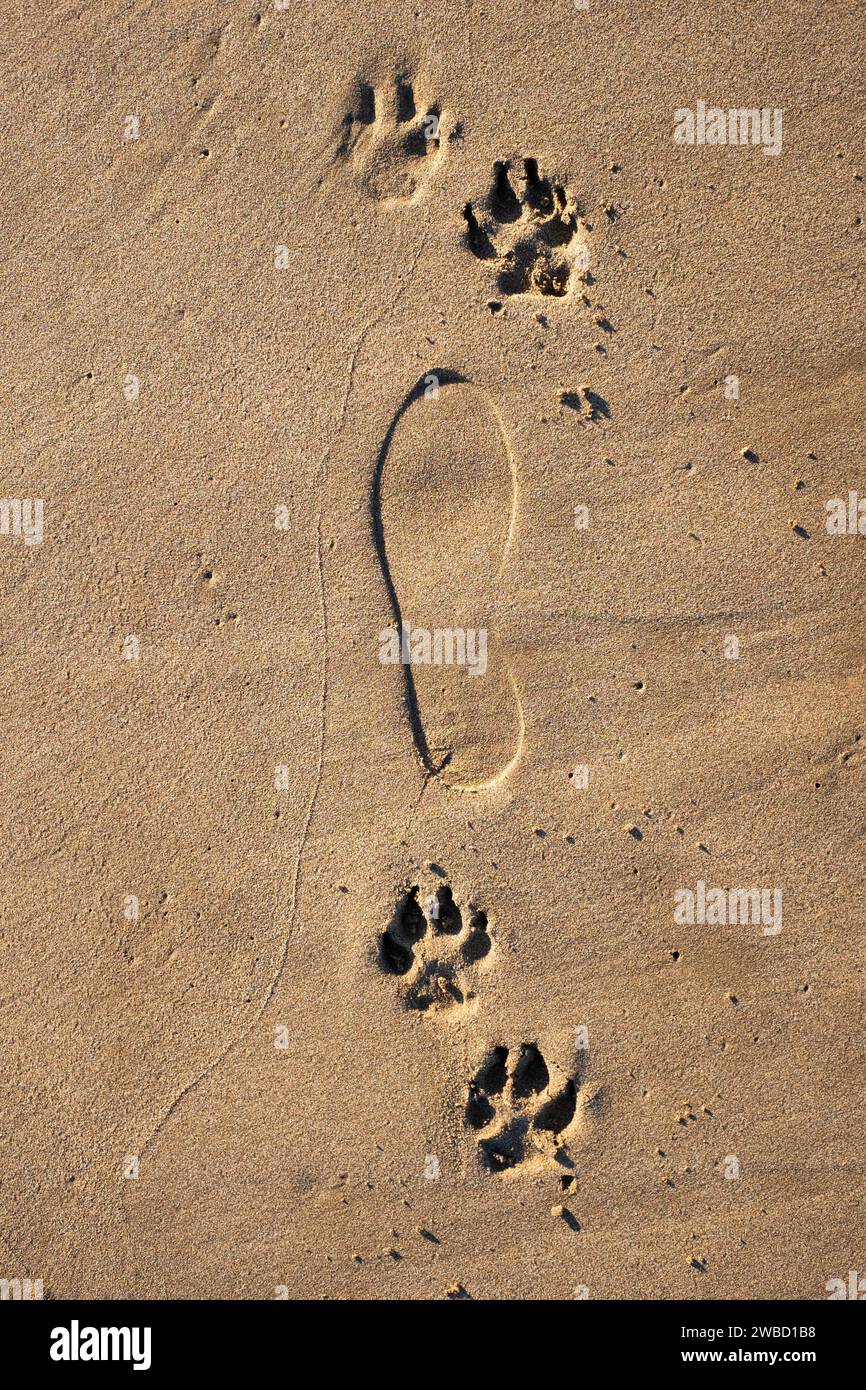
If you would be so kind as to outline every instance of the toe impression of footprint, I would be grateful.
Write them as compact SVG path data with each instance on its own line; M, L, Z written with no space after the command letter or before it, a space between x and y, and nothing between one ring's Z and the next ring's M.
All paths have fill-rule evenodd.
M486 913L470 904L463 913L455 901L450 887L444 884L421 905L419 901L419 887L413 886L400 900L390 924L380 938L379 966L383 973L399 977L401 981L400 997L404 1008L424 1014L461 1010L476 999L479 973L491 952L492 942Z
M587 223L580 217L576 200L567 192L563 184L540 175L535 159L525 158L518 173L507 160L495 163L491 190L481 204L466 203L462 212L466 223L465 244L476 257L496 265L496 287L502 295L533 295L563 297L570 293L588 267Z
M490 1051L468 1088L465 1116L466 1127L476 1132L479 1158L484 1169L496 1173L519 1168L524 1170L553 1163L566 1168L572 1167L567 1142L576 1134L582 1112L579 1079L558 1074L547 1062L536 1044L522 1041L516 1049L498 1045Z
M378 86L361 79L355 85L351 110L344 116L341 136L337 150L338 161L349 165L357 181L371 197L388 205L412 205L419 201L443 156L445 133L441 128L443 118L437 103L420 103L413 78L404 71Z

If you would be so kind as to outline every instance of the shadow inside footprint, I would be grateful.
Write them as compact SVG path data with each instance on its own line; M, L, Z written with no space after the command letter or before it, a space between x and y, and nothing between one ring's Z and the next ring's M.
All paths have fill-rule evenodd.
M468 963L475 963L488 955L491 948L491 941L487 930L488 922L486 913L479 911L473 913L470 924L470 931L469 936L463 947L463 958Z
M434 931L451 935L458 935L462 929L462 919L461 914L454 900L452 889L447 884L436 891L430 911L430 915Z
M411 121L416 114L416 107L413 87L411 81L406 74L399 74L396 79L395 88L396 118L398 122Z
M537 1047L531 1044L524 1044L521 1048L520 1056L514 1070L512 1087L514 1096L521 1099L540 1094L549 1084L549 1072L543 1057Z
M406 975L412 967L414 960L413 946L427 933L427 921L417 899L419 889L415 886L405 894L398 907L391 923L380 939L380 966L389 974Z
M552 188L549 180L539 175L537 161L533 158L525 158L524 163L526 186L525 196L528 205L539 213L546 215L553 211L554 203Z
M512 222L520 219L522 211L521 204L509 180L509 165L507 161L497 161L494 165L494 173L493 184L488 201L489 211L501 222Z
M472 1082L469 1088L469 1095L466 1108L466 1122L471 1128L481 1129L487 1126L495 1117L495 1111L487 1096L480 1092Z
M534 1121L534 1128L556 1134L561 1133L571 1122L575 1115L577 1096L574 1081L569 1079L562 1091L541 1108Z
M459 985L453 967L437 962L433 962L425 968L422 974L409 991L406 997L406 1007L424 1012L432 1008L446 1008L454 1004L464 1003L464 995Z
M466 237L466 243L476 257L487 260L496 258L496 250L488 234L480 225L470 203L466 203L463 209L463 217L467 224Z
M479 1154L484 1165L494 1172L500 1172L513 1167L522 1161L525 1154L525 1141L529 1123L528 1117L522 1116L514 1119L499 1133L491 1138L483 1139L479 1142Z
M500 1095L504 1089L507 1079L507 1071L508 1049L498 1045L493 1050L476 1078L476 1084L489 1095Z

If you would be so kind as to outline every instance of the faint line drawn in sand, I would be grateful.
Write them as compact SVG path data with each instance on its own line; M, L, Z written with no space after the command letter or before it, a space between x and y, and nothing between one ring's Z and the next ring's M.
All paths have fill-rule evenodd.
M324 774L326 721L328 698L328 648L329 626L323 560L323 533L324 499L329 459L345 426L359 356L375 328L392 314L412 281L429 234L424 230L406 272L389 303L366 322L348 356L345 380L333 433L321 452L315 472L315 577L319 603L321 638L317 735L314 771L295 853L290 883L285 932L272 978L251 1019L212 1059L181 1087L164 1107L147 1135L138 1145L137 1157L141 1160L150 1152L171 1120L200 1085L211 1077L231 1054L249 1038L262 1019L281 982L288 960L289 945L297 928L299 897L304 856Z
M397 410L380 449L373 478L370 504L374 541L397 633L406 625L429 632L486 632L488 620L516 526L518 487L516 465L502 416L485 393L459 372L435 368L424 375L409 392ZM466 665L400 660L405 703L413 740L428 778L437 778L452 791L478 792L498 785L518 763L526 728L517 684L493 636L484 674L471 674Z
M357 182L369 196L389 206L411 206L419 201L443 158L446 138L445 120L437 102L422 103L417 91L417 80L404 69L377 87L360 78L354 85L351 110L343 116L342 131L336 153L337 160L350 168Z

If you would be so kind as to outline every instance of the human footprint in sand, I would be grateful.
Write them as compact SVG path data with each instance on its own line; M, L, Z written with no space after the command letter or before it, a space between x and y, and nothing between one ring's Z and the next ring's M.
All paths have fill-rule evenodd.
M380 661L401 667L413 738L426 771L452 789L475 793L499 783L519 759L523 738L523 720L517 687L491 621L515 526L517 491L515 462L501 417L485 393L460 374L438 370L427 373L407 395L395 416L380 451L372 491L372 511L375 541L395 621L380 634Z

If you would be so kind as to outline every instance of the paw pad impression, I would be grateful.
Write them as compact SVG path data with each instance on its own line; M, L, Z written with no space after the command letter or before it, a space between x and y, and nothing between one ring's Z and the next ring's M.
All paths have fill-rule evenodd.
M567 1167L571 1166L567 1145L568 1132L576 1117L578 1109L578 1083L574 1077L555 1078L541 1051L534 1043L522 1042L516 1050L500 1045L494 1047L469 1085L465 1114L466 1126L477 1133L479 1156L484 1167L497 1174L536 1159L554 1161Z
M421 196L444 151L444 138L440 128L442 118L438 104L421 104L413 77L404 72L400 72L377 88L362 79L356 83L351 112L346 113L337 152L338 159L349 164L357 181L371 197L388 204L414 204Z
M419 901L419 889L417 885L404 894L387 929L380 937L379 964L382 972L401 977L403 1007L423 1013L442 1011L465 1005L476 997L478 968L491 952L492 942L486 913L470 904L463 913L456 902L448 885L440 886L422 905Z
M525 158L519 175L514 173L508 160L495 163L491 191L478 207L466 202L462 212L466 223L465 244L477 258L497 264L496 287L504 295L520 294L565 297L588 266L587 245L583 234L588 228L580 217L575 199L568 194L563 184L541 176L535 159Z

